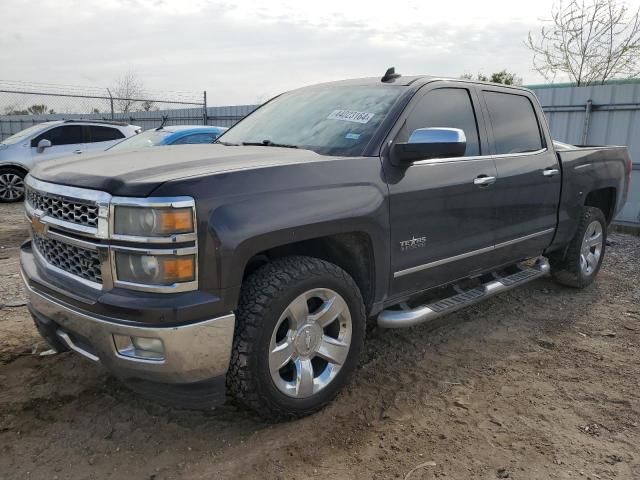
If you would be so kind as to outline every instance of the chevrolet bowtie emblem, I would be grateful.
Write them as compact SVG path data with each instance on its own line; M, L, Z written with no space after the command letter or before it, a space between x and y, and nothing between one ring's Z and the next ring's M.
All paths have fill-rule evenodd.
M35 216L31 218L31 223L33 228L35 232L41 235L45 233L47 226L46 224L42 222L40 218L36 216Z

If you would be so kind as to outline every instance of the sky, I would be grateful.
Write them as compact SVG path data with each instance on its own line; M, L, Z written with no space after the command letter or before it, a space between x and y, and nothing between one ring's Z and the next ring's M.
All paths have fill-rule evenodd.
M209 105L255 104L286 90L323 81L366 76L381 76L389 65L401 73L458 76L464 73L490 73L505 68L523 77L525 85L544 81L533 69L531 54L523 43L529 31L538 31L543 18L548 17L554 0L415 1L411 0L380 1L326 0L310 2L305 0L67 0L2 0L0 39L0 80L108 87L127 71L133 71L147 90L197 92L207 90Z

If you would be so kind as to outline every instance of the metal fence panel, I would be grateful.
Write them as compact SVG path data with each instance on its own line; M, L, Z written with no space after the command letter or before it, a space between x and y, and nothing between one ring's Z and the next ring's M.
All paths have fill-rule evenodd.
M627 145L634 163L632 172L631 187L627 203L616 219L616 223L640 225L640 83L599 85L583 87L565 87L541 86L531 87L539 99L547 116L553 139L572 144L603 145Z
M199 93L177 92L142 92L119 98L117 91L107 88L70 86L27 82L0 80L0 141L23 129L42 122L67 119L108 120L123 121L146 129L155 128L162 124L169 125L214 125L230 127L257 107L254 105L244 105L213 107L208 107L206 91Z
M232 106L211 107L207 108L207 124L226 127L230 127L246 116L258 107L258 105L238 105Z
M204 121L203 108L182 108L142 112L114 113L113 117L102 113L94 114L71 114L9 115L0 115L0 141L30 126L48 121L73 119L98 120L113 120L126 122L141 127L145 130L158 127L165 119L165 125L202 125ZM207 107L207 125L230 127L250 113L258 106L255 105L242 105L227 107Z

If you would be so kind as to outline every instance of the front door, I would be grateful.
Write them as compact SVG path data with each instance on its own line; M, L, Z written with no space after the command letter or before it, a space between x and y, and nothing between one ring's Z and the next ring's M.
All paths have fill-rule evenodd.
M493 186L496 196L496 213L494 225L496 248L492 255L492 262L496 265L512 262L539 255L550 244L555 231L561 186L561 172L557 157L549 144L552 140L544 138L541 126L542 112L536 112L532 99L527 92L508 91L486 87L480 94L484 101L489 121L487 125L493 144L493 150L498 176L497 181Z
M464 131L467 142L465 155L461 157L418 161L407 167L384 166L390 193L392 289L391 296L396 297L450 282L486 268L488 264L486 253L491 251L494 241L491 225L495 204L495 197L492 182L498 176L493 159L487 155L487 139L480 116L475 91L456 84L442 88L425 87L426 91L414 104L394 141L405 141L416 128L441 127L458 128Z
M31 141L31 153L34 164L39 162L77 153L81 153L84 148L84 144L83 127L79 125L62 125L50 129L40 134ZM37 146L41 139L46 139L51 142L51 146L39 152Z

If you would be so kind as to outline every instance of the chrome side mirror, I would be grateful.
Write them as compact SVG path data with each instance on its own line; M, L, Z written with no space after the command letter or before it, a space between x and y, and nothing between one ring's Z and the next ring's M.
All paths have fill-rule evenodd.
M436 143L465 144L466 147L466 138L464 133L461 129L455 128L447 128L436 127L432 128L422 128L414 130L414 131L409 138L408 143Z
M466 150L466 138L464 132L460 129L454 128L435 127L417 129L411 134L407 142L403 142L395 143L392 148L392 156L394 163L403 164L425 159L438 158L458 157L463 156Z
M47 139L42 139L38 142L37 147L37 151L38 153L42 153L45 149L51 147L52 145L51 141Z

